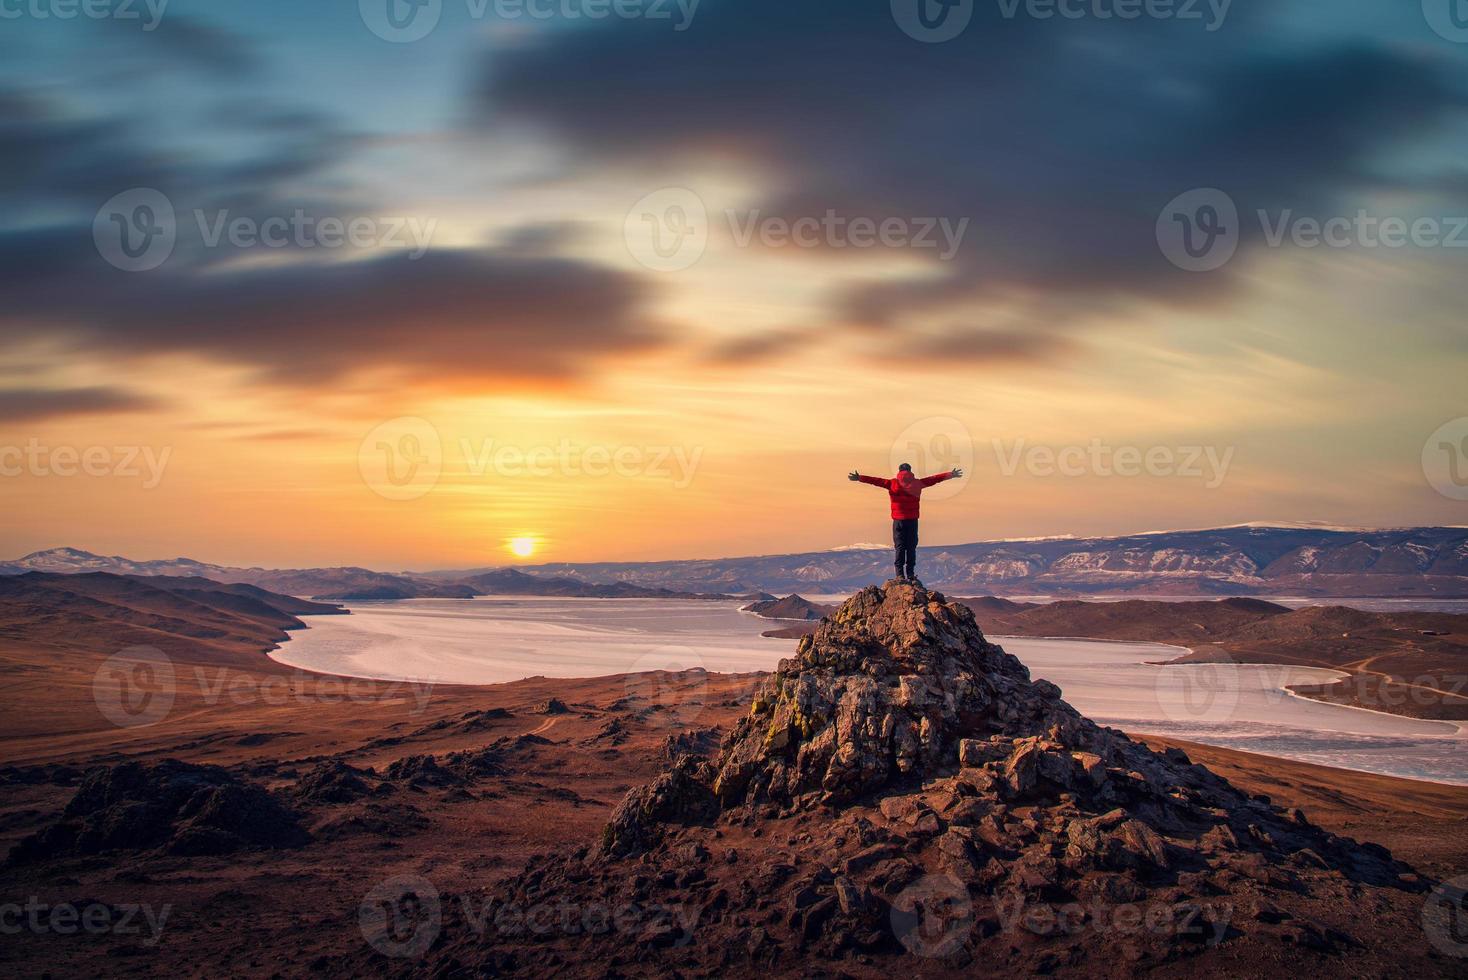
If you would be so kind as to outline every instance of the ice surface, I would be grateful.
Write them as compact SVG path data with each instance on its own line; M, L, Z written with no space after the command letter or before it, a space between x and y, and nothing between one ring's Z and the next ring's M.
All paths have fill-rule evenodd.
M585 677L646 671L702 668L716 672L767 670L794 651L795 641L764 638L759 633L778 625L741 612L737 601L488 598L353 604L350 617L315 617L272 657L285 664L334 674L439 683L489 684L536 676ZM1251 665L1157 666L1182 651L1158 644L1004 637L997 640L1030 667L1033 675L1057 683L1075 708L1098 722L1136 733L1164 734L1215 745L1366 771L1468 784L1468 742L1453 724L1412 719L1315 702L1288 694L1285 685L1322 682L1340 674L1316 668Z

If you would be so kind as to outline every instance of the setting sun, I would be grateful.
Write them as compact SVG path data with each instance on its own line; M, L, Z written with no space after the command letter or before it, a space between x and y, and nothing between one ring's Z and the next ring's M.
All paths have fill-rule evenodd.
M515 555L522 558L529 557L534 553L536 546L536 539L529 537L518 537L509 540L508 544L509 550Z

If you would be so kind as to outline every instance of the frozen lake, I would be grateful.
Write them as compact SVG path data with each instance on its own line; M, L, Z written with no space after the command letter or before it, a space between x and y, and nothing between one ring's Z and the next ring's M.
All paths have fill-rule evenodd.
M794 651L795 641L764 638L759 633L778 625L739 611L737 602L531 598L486 598L351 604L351 617L309 617L310 630L298 633L271 657L290 666L341 675L465 684L499 683L532 676L583 677L652 670L698 668L719 672L767 670ZM1004 637L996 640L1028 666L1034 676L1059 684L1069 702L1096 722L1138 733L1166 734L1205 743L1353 769L1468 784L1468 740L1452 725L1329 705L1289 695L1284 685L1318 682L1340 675L1317 668L1243 665L1153 666L1180 653L1178 648L1156 644Z

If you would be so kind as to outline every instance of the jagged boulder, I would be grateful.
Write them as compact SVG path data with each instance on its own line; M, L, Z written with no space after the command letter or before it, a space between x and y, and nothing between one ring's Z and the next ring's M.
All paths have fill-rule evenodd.
M715 809L713 796L706 786L707 778L706 766L694 757L682 755L674 765L651 784L631 791L614 811L611 819L604 829L599 845L600 852L609 857L641 852L660 836L660 827L668 821L697 819L709 816Z
M965 736L1069 730L1081 721L1051 683L1032 683L1026 668L1015 658L985 639L970 610L914 585L894 583L884 589L870 588L857 594L799 644L795 658L784 660L756 697L750 715L741 722L719 764L714 792L727 805L768 801L786 805L837 804L850 801L890 783L954 764L959 743Z

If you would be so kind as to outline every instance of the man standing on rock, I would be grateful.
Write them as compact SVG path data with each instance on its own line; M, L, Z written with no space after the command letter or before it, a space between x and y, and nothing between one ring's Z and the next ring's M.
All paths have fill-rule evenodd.
M895 558L896 578L916 582L915 570L920 500L923 489L949 479L962 478L962 470L956 468L952 471L919 479L914 476L910 464L902 463L895 477L888 479L866 476L853 471L848 475L849 480L887 489L890 498Z

